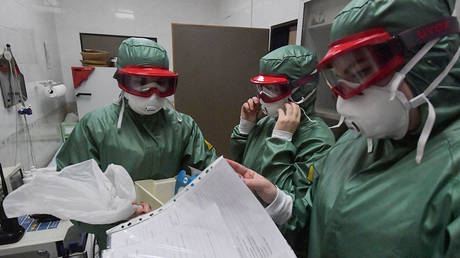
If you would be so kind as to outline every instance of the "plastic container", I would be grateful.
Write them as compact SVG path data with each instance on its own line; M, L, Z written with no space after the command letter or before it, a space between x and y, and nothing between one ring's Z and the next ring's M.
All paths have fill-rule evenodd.
M145 180L135 181L136 199L137 202L144 202L149 203L153 210L158 208L168 201L174 196L174 192L176 180L175 178L167 178L169 179L153 180Z

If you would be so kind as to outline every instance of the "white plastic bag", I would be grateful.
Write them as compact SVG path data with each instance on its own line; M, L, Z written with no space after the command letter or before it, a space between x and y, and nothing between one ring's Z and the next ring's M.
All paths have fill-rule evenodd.
M63 219L71 219L91 224L107 224L126 219L133 214L137 207L132 204L136 197L134 184L130 176L122 166L112 164L107 167L105 173L102 172L95 161L91 159L71 166L66 167L60 172L36 172L34 178L31 182L20 187L8 195L3 202L6 215L9 217L16 217L28 214L50 214Z

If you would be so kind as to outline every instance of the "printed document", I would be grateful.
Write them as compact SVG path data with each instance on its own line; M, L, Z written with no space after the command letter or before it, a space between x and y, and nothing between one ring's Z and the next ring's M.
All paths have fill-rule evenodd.
M294 253L272 220L250 190L221 156L206 169L182 191L171 200L160 208L147 214L134 218L107 231L109 238L109 248L102 253L104 258L141 257L249 257L253 258L272 257L295 257Z

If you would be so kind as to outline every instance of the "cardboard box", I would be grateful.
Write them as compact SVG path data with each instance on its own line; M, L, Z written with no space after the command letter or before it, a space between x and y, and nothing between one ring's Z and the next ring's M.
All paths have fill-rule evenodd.
M154 210L160 207L174 196L174 194L176 179L174 178L167 178L169 179L153 180L145 180L135 181L136 199L137 202L144 202L149 203L153 210Z

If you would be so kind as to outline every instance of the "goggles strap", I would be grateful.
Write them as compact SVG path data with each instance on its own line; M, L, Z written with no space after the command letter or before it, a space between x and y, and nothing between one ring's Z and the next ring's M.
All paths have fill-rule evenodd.
M423 157L425 145L428 140L436 119L436 115L435 110L432 104L427 97L440 83L444 79L458 60L460 56L460 46L454 56L446 67L433 81L427 88L423 93L415 97L409 101L412 108L416 108L424 103L428 103L428 114L427 119L423 128L417 144L416 163L420 164Z
M420 164L423 157L424 151L425 146L435 122L436 116L435 110L432 104L425 95L422 95L422 97L428 105L428 110L429 110L428 114L427 119L423 128L417 144L416 161L417 164Z
M302 97L300 101L294 101L292 97L292 94L300 88L298 86L297 88L293 90L293 91L289 97L288 100L293 102L299 105L303 103L311 97L316 92L316 88L311 91L307 96L303 97ZM303 108L299 106L299 107L303 113L307 118L310 122L315 123L316 121L311 119L307 114Z
M296 101L292 98L292 94L300 88L296 88L291 94L289 97L289 100L299 105L299 104L303 103L311 97L316 91L316 89L313 89L307 96L303 97L298 101Z
M401 69L401 73L407 74L418 62L419 60L423 58L428 51L438 42L440 38L435 38L426 43L406 65Z
M369 138L367 138L367 152L370 153L373 151L373 139Z
M117 129L120 129L121 127L122 122L125 108L124 91L122 91L120 95L121 105L121 107L119 117L117 123Z
M299 106L299 107L302 111L305 116L306 116L309 121L309 122L316 123L316 121L311 119L307 114L303 108Z
M293 99L292 98L292 94L298 90L303 84L314 80L318 80L319 78L319 74L317 71L317 69L316 69L310 73L310 75L304 77L291 82L290 84L292 85L294 89L289 98L291 101L297 103L295 104L300 104L304 102L310 98L316 91L316 88L311 91L307 96L303 97L298 101L296 101Z
M426 24L413 28L408 29L398 34L397 38L399 38L403 44L406 49L412 49L418 45L432 40L436 38L440 38L445 36L449 34L458 33L460 32L459 26L458 22L457 17L452 16L448 16L430 23Z
M301 86L305 83L315 80L319 79L319 74L317 71L317 69L316 69L313 71L308 75L302 78L295 80L291 81L291 83L290 83L293 87L297 88Z
M337 124L333 126L329 127L329 129L333 129L338 128L343 124L345 117L341 115L338 124Z
M396 92L400 86L402 81L404 80L407 74L426 54L439 40L439 38L435 38L424 45L399 72L396 72L391 81L390 84L391 95L390 100L392 100L395 98Z
M441 82L450 71L456 63L458 60L460 56L460 47L459 47L456 52L455 54L449 63L446 67L437 77L427 88L423 93L426 96L428 96Z
M288 99L293 102L299 105L307 100L316 92L316 88L311 91L307 96L303 97L302 97L300 101L294 101L292 98L292 94L300 88L296 88L291 94ZM313 123L317 121L311 119L307 114L303 108L299 106L299 107L303 113L307 118L309 121Z
M171 109L175 112L176 116L176 120L177 119L179 123L182 123L182 119L179 114L175 108L174 103L167 97L165 97L165 99L170 106L168 107Z

